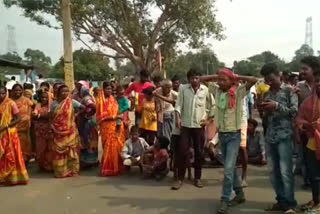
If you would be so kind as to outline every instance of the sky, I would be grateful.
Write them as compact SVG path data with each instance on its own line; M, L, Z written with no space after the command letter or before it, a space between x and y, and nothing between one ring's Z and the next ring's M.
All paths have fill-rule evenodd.
M305 42L305 32L306 18L312 15L313 21L313 47L315 51L320 50L320 15L319 11L320 5L320 0L231 0L216 0L217 18L225 28L226 39L222 41L216 41L208 38L207 43L210 45L217 55L220 61L225 62L227 66L232 66L233 62L245 59L251 56L268 50L273 52L286 61L290 61L294 55L294 52ZM0 1L0 54L6 53L8 36L7 25L11 25L15 26L15 37L18 52L21 56L27 48L38 49L44 51L47 55L51 57L53 62L57 62L60 57L63 53L62 31L50 29L39 25L22 16L22 10L14 7L9 9L5 8L1 0ZM81 48L82 43L74 41L73 50Z

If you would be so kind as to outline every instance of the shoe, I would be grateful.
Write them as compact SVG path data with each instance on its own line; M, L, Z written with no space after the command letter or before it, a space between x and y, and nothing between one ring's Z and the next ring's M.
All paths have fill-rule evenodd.
M248 184L246 180L242 180L242 182L241 187L244 188L248 187Z
M227 214L228 212L228 206L227 202L223 201L221 201L219 208L217 211L217 214Z
M264 210L267 211L283 211L283 209L281 205L277 203L273 204Z
M245 203L246 200L244 196L245 195L239 196L238 195L236 196L232 199L228 205L229 206L231 207L236 206L240 204Z
M200 179L197 179L194 181L194 185L199 188L203 188L204 186L201 181Z
M182 185L182 181L181 180L177 180L177 182L176 180L171 188L173 190L179 190L180 189Z

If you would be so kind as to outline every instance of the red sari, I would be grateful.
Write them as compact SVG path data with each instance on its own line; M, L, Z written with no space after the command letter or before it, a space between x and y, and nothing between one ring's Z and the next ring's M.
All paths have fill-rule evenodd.
M125 140L125 136L124 127L122 124L118 133L116 127L116 120L106 120L106 118L116 118L118 114L118 110L119 108L116 99L112 96L106 99L102 91L99 96L97 103L97 119L100 126L101 137L102 141L103 153L101 163L102 167L101 168L101 176L112 176L119 175L123 169L122 160L120 156L120 151L121 153Z
M317 159L320 160L320 120L320 99L316 93L315 94L315 90L312 95L307 98L301 105L299 109L299 113L297 119L296 118L297 124L298 126L303 127L305 128L306 132L307 135L309 139L314 138L316 151L315 151ZM316 125L312 126L313 123L316 123Z
M27 163L33 156L31 140L30 132L31 124L31 115L33 103L31 100L23 96L21 96L21 97L13 101L16 103L19 110L19 114L21 118L21 120L17 125L18 132L20 140L21 147L23 154L24 159Z
M33 120L35 133L36 143L36 159L40 168L49 171L53 170L52 169L52 145L53 137L52 132L49 121L48 119L43 119L41 118L37 120ZM49 108L50 110L49 104L46 106L41 106L41 104L37 104L34 111L39 115L45 115L49 113Z
M13 128L9 128L3 132L0 133L0 184L3 183L9 185L27 184L29 180L28 174L25 165L22 152L20 145L20 142L17 130L14 126ZM13 108L15 104L11 99L7 98L0 104L0 126L8 126L11 122L13 115Z
M53 119L51 125L53 132L53 143L52 147L53 157L52 163L55 177L59 178L70 177L78 175L80 163L79 164L80 141L77 128L75 122L75 118L72 100L71 97L68 97L60 103L58 105L54 110L53 115Z

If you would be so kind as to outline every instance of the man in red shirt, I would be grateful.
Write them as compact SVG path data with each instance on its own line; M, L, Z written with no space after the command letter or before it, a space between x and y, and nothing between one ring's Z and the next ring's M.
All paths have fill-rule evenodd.
M140 125L141 115L141 111L140 111L142 103L144 96L142 92L145 88L151 87L154 85L150 82L149 77L149 72L146 70L141 70L140 73L140 80L137 82L132 83L126 91L126 96L130 97L131 96L132 98L132 94L130 93L134 92L135 112L135 125Z

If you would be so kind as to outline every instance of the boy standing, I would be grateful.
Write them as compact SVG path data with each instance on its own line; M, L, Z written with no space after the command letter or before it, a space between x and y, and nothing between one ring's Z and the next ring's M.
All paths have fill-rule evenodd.
M253 77L239 76L234 74L232 70L225 68L220 70L218 75L207 76L202 78L202 81L218 81L218 84L211 84L211 91L215 98L216 102L215 120L217 123L219 130L219 140L221 144L221 147L224 164L224 177L221 204L216 213L223 214L228 213L228 206L234 204L239 204L245 202L245 198L243 190L241 186L241 179L236 168L236 162L239 151L241 139L241 125L243 110L245 96L249 93L250 89L257 81L257 79ZM230 197L233 189L236 194L235 198L230 202ZM247 82L244 85L237 86L239 81Z
M259 107L263 112L266 122L267 130L265 139L268 144L268 156L270 160L272 168L271 175L271 182L275 191L277 203L273 205L267 210L276 211L283 211L287 214L294 214L297 203L294 196L293 154L293 147L292 143L293 127L293 120L297 113L298 109L298 98L296 94L294 94L292 88L283 86L281 82L281 76L276 64L271 63L263 66L261 73L265 78L266 83L270 86L270 90L265 94L263 102L261 103Z

